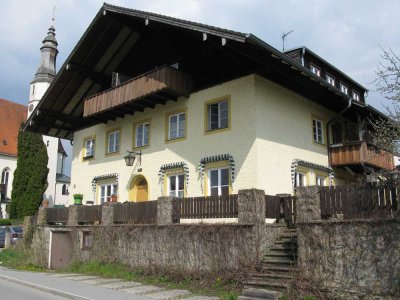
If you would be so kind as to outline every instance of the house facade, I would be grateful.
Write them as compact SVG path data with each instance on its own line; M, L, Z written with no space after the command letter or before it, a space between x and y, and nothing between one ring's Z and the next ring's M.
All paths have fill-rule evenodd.
M26 121L27 113L27 107L23 105L9 101L4 99L0 99L0 169L1 173L0 190L1 213L3 218L8 218L7 207L11 201L12 185L14 172L17 166L18 144L18 134L22 124Z
M29 119L26 129L62 138L73 139L71 194L82 193L86 201L97 204L107 202L114 194L120 202L154 200L161 196L189 197L219 195L234 193L241 189L254 188L265 190L267 194L292 193L296 186L354 183L373 168L394 168L392 155L377 148L366 139L370 131L368 119L384 116L366 104L364 98L366 89L307 49L302 48L282 53L254 36L159 15L104 4ZM133 166L127 166L125 159L135 157Z

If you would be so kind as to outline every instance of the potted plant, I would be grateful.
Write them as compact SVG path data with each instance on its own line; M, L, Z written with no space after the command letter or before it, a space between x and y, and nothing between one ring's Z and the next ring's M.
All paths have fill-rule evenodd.
M82 205L83 194L75 194L73 195L74 201L74 205Z

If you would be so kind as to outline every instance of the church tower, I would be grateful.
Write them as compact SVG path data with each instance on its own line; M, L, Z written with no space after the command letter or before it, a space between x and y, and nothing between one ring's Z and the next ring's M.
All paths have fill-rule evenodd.
M53 18L53 23L49 29L47 34L42 42L43 46L40 48L41 54L40 64L32 81L30 84L30 90L28 106L28 118L34 109L41 99L55 77L56 73L56 59L58 52L57 48L58 44L55 36L54 17Z

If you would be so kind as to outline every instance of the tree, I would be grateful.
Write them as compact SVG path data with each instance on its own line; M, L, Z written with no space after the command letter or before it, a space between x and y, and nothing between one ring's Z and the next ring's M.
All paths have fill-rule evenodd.
M374 82L378 91L384 98L388 100L391 105L386 106L387 113L389 117L387 120L379 119L371 122L376 133L375 138L375 143L384 149L386 149L393 153L399 153L400 147L399 140L400 142L400 59L391 48L388 50L382 49L383 53L381 56L382 60L378 65L378 69L376 73L377 77Z
M42 201L44 193L47 187L47 183L48 167L47 169L48 159L47 150L43 142L41 135L20 130L18 137L18 153L17 166L14 175L12 194L10 208L10 218L21 218L25 216L32 215L37 211Z

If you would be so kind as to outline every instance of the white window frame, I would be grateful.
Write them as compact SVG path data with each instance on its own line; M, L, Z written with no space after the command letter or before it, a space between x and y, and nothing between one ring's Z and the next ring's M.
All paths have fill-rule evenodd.
M306 174L305 172L301 172L297 171L296 173L295 171L295 181L294 186L297 187L303 187L307 186L306 178ZM300 181L301 183L299 186Z
M319 186L325 186L325 183L326 177L318 175L316 175L316 185Z
M184 174L180 173L176 173L178 174L174 174L168 175L168 195L171 197L183 198L184 197L185 189L185 178ZM180 176L183 180L183 189L179 189L179 178ZM175 180L175 185L176 189L175 190L171 190L171 180Z
M326 76L326 81L333 86L335 86L335 77L334 77L331 75L327 73Z
M353 91L352 94L352 98L357 101L360 101L360 93L359 93L355 91Z
M213 168L208 170L208 196L211 196L211 189L217 187L218 189L218 195L220 196L222 193L222 187L228 187L228 192L230 188L230 171L229 167L221 167L219 168ZM211 172L214 171L218 171L218 185L216 186L212 186L211 183ZM227 170L228 176L228 184L226 185L222 185L222 178L221 173L222 175L222 170Z
M321 120L314 118L312 119L313 131L313 141L317 143L322 144L324 143L324 130L323 123Z
M93 137L89 138L88 137L85 141L85 153L84 158L90 157L94 157L95 153L95 138Z
M340 88L341 92L345 93L347 96L348 92L348 86L345 84L341 82L340 83Z
M186 133L186 114L185 112L181 112L179 113L170 115L169 117L168 115L168 140L173 140L185 137ZM172 128L172 124L171 121L174 116L175 118L176 116L177 120L175 128ZM171 134L172 132L176 132L176 137L171 137ZM183 123L182 120L181 121L182 115L184 118ZM181 122L184 124L181 125ZM182 132L181 136L180 133L180 132Z
M9 180L10 173L10 169L7 167L3 169L1 179L1 183L6 185L6 189L7 188Z
M321 72L321 69L315 65L311 63L310 64L310 71L315 74L315 75L320 76Z
M120 142L120 130L113 130L115 131L108 132L107 149L107 153L115 153L119 152ZM110 142L113 141L113 143Z
M143 123L137 124L135 130L135 147L141 147L148 146L149 144L149 136L150 124L149 122L145 122ZM139 137L141 134L141 139L139 139ZM147 139L147 143L146 141Z
M229 102L226 98L226 100L222 100L217 102L207 104L207 119L208 117L207 125L207 129L208 131L212 131L222 129L229 128ZM215 106L217 104L218 122L217 128L211 128L212 123L211 122L211 107ZM221 107L223 103L226 103L227 108L226 110L227 116L226 121L227 119L226 126L222 127L222 115L223 109L222 111Z
M116 182L112 183L104 184L99 185L99 200L100 204L111 201L111 196L114 195L118 196L118 183L114 183Z

